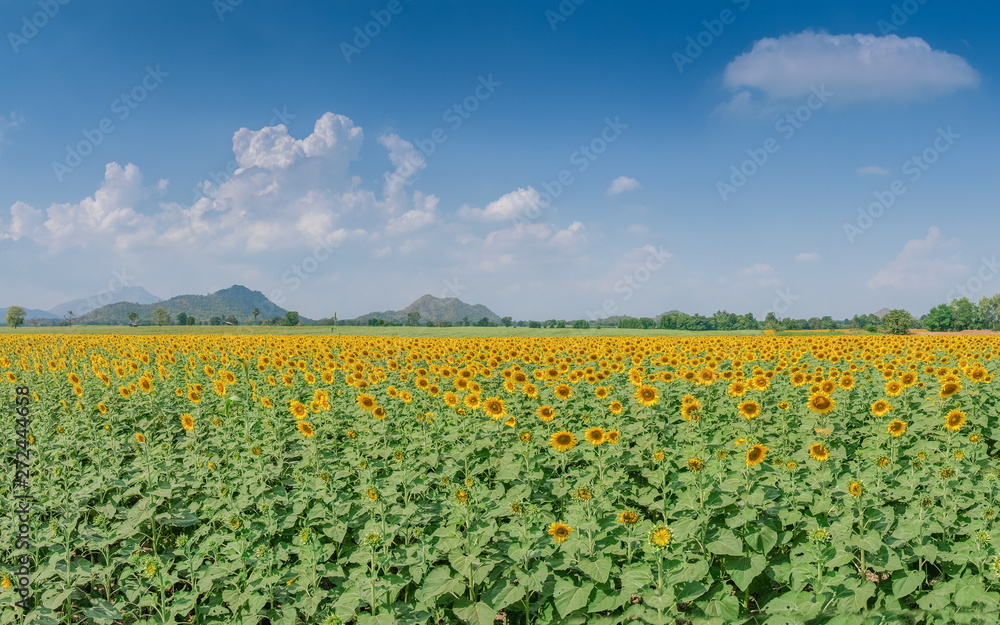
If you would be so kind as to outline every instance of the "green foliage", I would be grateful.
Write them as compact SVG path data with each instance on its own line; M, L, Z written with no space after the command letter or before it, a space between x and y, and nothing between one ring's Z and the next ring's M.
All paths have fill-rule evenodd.
M25 320L26 312L24 308L19 306L11 306L7 309L5 321L7 325L13 328L16 328L24 324Z
M888 311L882 319L882 330L884 334L901 335L908 334L909 330L914 324L914 319L907 311L900 309Z

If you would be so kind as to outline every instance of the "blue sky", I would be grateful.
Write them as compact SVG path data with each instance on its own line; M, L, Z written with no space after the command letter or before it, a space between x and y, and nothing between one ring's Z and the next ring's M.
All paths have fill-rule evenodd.
M400 0L361 2L195 0L161 3L6 0L0 8L0 248L2 304L46 308L128 282L165 297L243 284L308 317L350 316L404 306L421 295L454 296L518 318L586 318L608 314L655 315L669 310L842 317L898 306L917 314L963 293L975 300L998 292L996 174L1000 6L971 2L765 2L761 0L609 3L590 0L484 2Z

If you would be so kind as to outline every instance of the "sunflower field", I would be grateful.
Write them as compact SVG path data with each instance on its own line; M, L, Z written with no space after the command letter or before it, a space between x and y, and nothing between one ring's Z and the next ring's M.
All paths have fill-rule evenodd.
M393 624L996 623L1000 607L1000 456L998 445L1000 339L982 336L889 337L531 338L410 338L258 336L3 335L0 339L0 374L5 414L1 443L6 474L0 494L0 623ZM14 461L30 454L30 476ZM30 610L17 605L30 592Z

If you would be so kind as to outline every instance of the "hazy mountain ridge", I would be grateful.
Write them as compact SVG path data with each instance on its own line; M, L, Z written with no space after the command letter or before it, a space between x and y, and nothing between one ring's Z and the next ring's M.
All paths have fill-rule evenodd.
M471 323L476 323L485 317L491 322L502 326L502 318L484 305L480 304L470 305L456 298L438 298L428 294L419 298L408 306L400 310L392 311L372 312L358 317L354 320L360 324L366 324L371 319L381 319L392 322L405 323L410 313L419 313L419 324L425 324L429 322L438 323L442 322L461 323L464 319Z
M133 312L138 313L140 322L151 320L155 309L162 308L170 315L175 324L178 313L184 313L195 318L198 323L209 321L213 317L235 317L239 323L252 323L254 319L252 312L255 307L259 310L258 321L264 321L277 316L284 317L287 311L270 301L264 294L241 285L236 285L207 295L181 295L149 304L143 304L132 302L119 302L101 307L76 318L75 322L83 324L120 325L129 323L128 313Z

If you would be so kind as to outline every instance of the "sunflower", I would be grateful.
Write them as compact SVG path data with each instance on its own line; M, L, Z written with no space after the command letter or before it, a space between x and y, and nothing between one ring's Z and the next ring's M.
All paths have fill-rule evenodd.
M574 531L572 527L566 524L558 522L554 522L549 525L546 533L550 534L557 543L562 543L569 537L570 533Z
M617 522L627 525L631 525L637 523L640 519L638 513L632 510L625 510L620 513L617 518Z
M463 402L468 409L474 410L480 407L481 403L481 399L479 395L474 393L470 393L464 396Z
M688 421L696 421L700 420L699 406L696 404L683 404L681 408L681 414L682 418Z
M756 417L761 414L761 409L759 404L754 401L743 401L738 406L739 413L748 420Z
M469 497L469 493L465 490L458 490L455 495L456 500L460 503L464 504L468 501Z
M519 433L519 438L523 443L527 443L531 441L532 436L531 432L526 431Z
M955 395L962 388L960 383L957 381L947 381L942 384L938 394L939 397L945 399Z
M507 415L507 412L503 401L498 397L494 396L483 401L482 411L494 420L498 420Z
M883 468L891 463L890 459L886 457L883 456L878 459L877 464L878 468Z
M182 428L189 431L194 429L195 425L195 420L191 415L187 413L183 413L180 417Z
M646 407L651 407L658 403L659 399L659 394L656 388L648 385L643 385L638 388L634 396L639 404Z
M746 459L745 461L747 466L754 466L763 462L767 454L768 448L761 444L756 444L749 449L746 454Z
M953 409L945 416L945 428L951 431L960 431L966 422L966 413L957 409Z
M655 462L662 462L665 458L665 453L661 450L655 450L652 455Z
M356 403L364 410L369 412L373 410L377 404L376 399L369 394L365 393L356 396Z
M106 405L102 402L98 402L97 407L98 410L102 415L107 413L108 409Z
M877 417L882 417L894 408L892 406L887 400L880 399L871 404L870 409L873 415Z
M366 494L367 498L372 501L375 501L379 499L379 494L377 490L373 488L368 488Z
M609 411L613 414L617 415L622 413L624 408L622 403L616 400L617 401L612 401L609 405Z
M700 459L696 458L690 458L687 462L687 466L690 471L698 471L702 469L704 465Z
M575 497L581 500L588 501L593 498L593 494L589 489L585 488L578 488L574 494Z
M376 420L381 420L386 418L386 412L384 407L380 406L376 406L372 413L373 418L378 419Z
M887 429L888 433L896 437L900 436L906 432L907 426L907 422L895 419L888 424Z
M547 422L552 421L555 417L555 411L551 406L547 405L542 405L536 411L538 416L542 421Z
M809 448L809 456L814 459L821 462L828 460L830 456L829 450L825 446L824 444L816 442L810 445Z
M652 545L659 548L664 548L671 542L672 536L672 532L665 526L661 525L655 527L650 531L649 540Z
M571 433L565 430L550 435L550 445L558 451L565 452L571 450L577 443L576 437Z
M599 399L603 399L607 397L608 393L608 389L603 386L599 386L594 391L595 396Z
M147 377L140 378L138 383L139 387L144 393L148 393L152 392L153 388L153 383L151 378Z
M134 436L136 442L141 443L145 443L146 441L146 437L141 433L135 433Z
M306 406L302 403L293 399L290 403L290 411L294 417L298 420L303 419L306 415L308 411Z
M299 421L297 425L298 430L303 436L307 438L311 438L314 434L314 430L311 425L307 422L303 421Z
M606 440L605 431L600 427L593 427L586 430L585 435L585 439L593 445L596 446L603 444Z
M572 389L569 385L565 384L557 384L553 390L554 394L557 398L562 400L566 400L571 397L573 393Z
M832 411L836 405L836 401L827 395L820 393L815 393L810 396L808 403L808 408L812 411L821 414L826 414Z
M193 403L200 403L201 399L200 393L193 389L188 392L187 396L189 401Z
M897 397L901 395L904 385L900 381L896 380L891 380L885 384L885 392L888 396L893 397Z
M131 394L131 390L128 386L123 386L119 388L119 393L122 397L127 399L129 398Z
M851 495L855 497L859 497L863 492L863 488L861 483L857 481L851 481L848 487L848 491Z
M618 430L612 430L605 431L605 435L606 441L610 444L617 444L620 439L620 434Z
M782 410L787 410L791 407L789 403L785 401L782 401L777 404L778 408Z
M747 385L743 381L737 380L730 383L727 390L727 395L731 397L741 397L745 395L748 389Z

